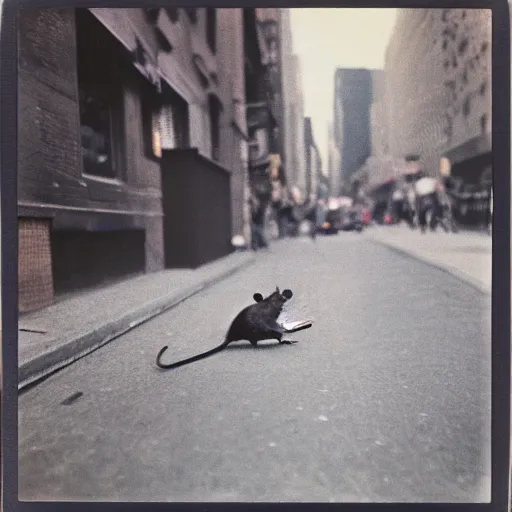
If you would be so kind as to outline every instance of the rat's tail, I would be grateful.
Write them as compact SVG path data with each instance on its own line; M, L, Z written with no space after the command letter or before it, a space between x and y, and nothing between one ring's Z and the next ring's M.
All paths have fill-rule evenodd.
M174 363L168 364L162 364L160 361L163 354L168 348L168 346L164 346L159 352L156 359L156 364L159 368L164 369L172 369L194 362L202 359L221 351L227 346L228 342L223 342L222 344L210 350L192 357Z

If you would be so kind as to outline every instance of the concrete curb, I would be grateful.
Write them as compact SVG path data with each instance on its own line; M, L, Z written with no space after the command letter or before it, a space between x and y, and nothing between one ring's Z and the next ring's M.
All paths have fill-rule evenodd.
M377 239L376 237L371 236L367 238L374 243L384 246L404 256L410 257L422 262L431 267L448 274L468 284L479 292L485 295L491 295L493 289L489 289L484 283L453 267L452 266L435 262L412 251L399 247L393 243Z
M58 371L82 358L138 326L178 305L199 292L218 283L222 280L251 265L256 261L256 255L252 254L243 261L222 272L209 279L205 279L199 283L177 293L163 297L135 309L96 328L62 341L45 352L38 354L32 359L19 367L18 374L18 387L19 391Z

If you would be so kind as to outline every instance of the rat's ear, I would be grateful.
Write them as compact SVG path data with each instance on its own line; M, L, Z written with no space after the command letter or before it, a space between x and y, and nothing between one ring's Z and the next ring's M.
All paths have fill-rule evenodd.
M258 303L259 302L263 300L263 297L261 293L255 293L253 296L254 301Z
M292 298L293 294L293 292L289 289L285 289L284 291L283 289L282 295L288 300Z

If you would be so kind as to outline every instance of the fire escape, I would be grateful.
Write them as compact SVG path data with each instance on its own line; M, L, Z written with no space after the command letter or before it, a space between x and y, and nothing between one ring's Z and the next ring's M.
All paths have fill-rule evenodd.
M277 117L273 107L273 95L271 73L269 63L269 50L256 18L255 9L244 9L245 39L245 70L246 92L246 110L249 139L249 177L251 188L254 194L264 201L270 200L272 193L271 177L269 173L271 153L277 153Z

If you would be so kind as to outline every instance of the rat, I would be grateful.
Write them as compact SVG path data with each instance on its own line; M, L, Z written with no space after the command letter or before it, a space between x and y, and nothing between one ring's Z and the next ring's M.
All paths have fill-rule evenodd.
M223 350L232 342L243 340L249 341L255 348L260 340L275 339L281 344L294 344L298 341L283 340L283 335L310 328L313 325L311 321L293 323L287 328L277 322L285 303L292 298L293 294L291 290L285 289L281 292L277 286L275 291L265 298L259 292L252 295L255 303L246 307L236 316L227 332L224 342L210 350L192 357L171 364L163 364L160 359L169 346L164 346L159 352L156 359L156 365L162 369L172 369L203 359Z

